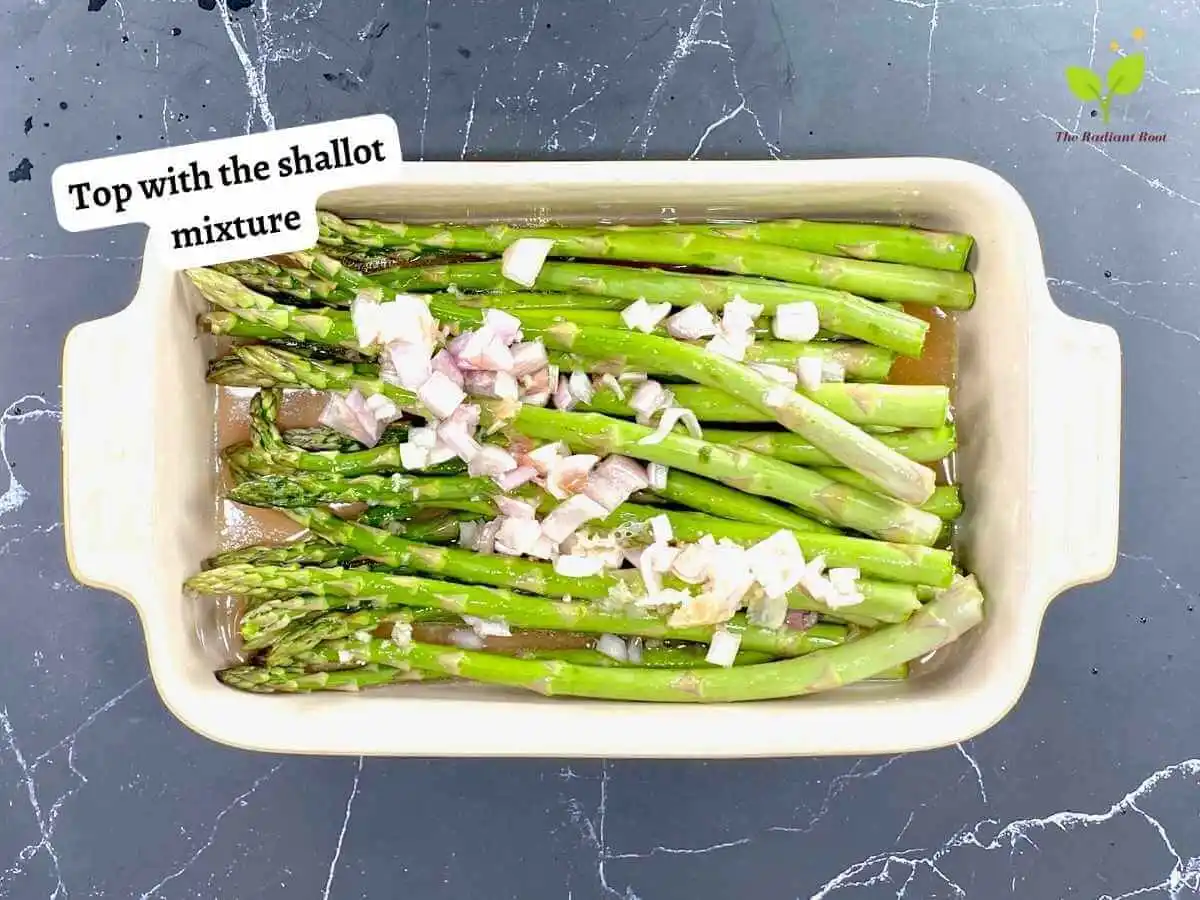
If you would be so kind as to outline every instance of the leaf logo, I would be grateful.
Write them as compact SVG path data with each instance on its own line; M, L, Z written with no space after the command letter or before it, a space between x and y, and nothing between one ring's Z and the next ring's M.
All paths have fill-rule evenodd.
M1111 102L1115 96L1134 94L1141 87L1145 73L1145 54L1139 51L1119 57L1113 62L1106 73L1103 82L1097 73L1086 67L1070 66L1065 71L1066 82L1071 92L1084 103L1097 103L1104 123L1109 123Z

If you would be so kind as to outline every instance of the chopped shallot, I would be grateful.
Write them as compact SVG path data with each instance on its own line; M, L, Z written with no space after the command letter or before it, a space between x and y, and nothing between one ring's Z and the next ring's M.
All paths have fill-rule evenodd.
M663 411L659 424L654 432L638 440L638 444L649 445L660 443L667 437L678 422L682 421L693 438L702 438L702 431L698 420L694 412L689 409L678 407L670 407Z
M751 341L740 337L732 338L723 333L719 333L710 339L706 346L709 352L737 361L744 360L747 349Z
M586 373L580 370L572 371L567 381L567 385L570 396L578 403L590 403L594 396L594 390L591 382Z
M520 238L506 248L503 253L501 270L504 277L525 287L533 287L548 255L554 244L553 240L537 238Z
M550 472L555 463L570 453L564 442L558 441L541 445L527 453L525 462L536 469L538 475L545 476Z
M608 510L585 495L580 494L571 497L561 503L545 517L542 523L543 534L551 540L560 544L587 522L607 515Z
M806 561L793 532L783 529L752 546L745 554L754 578L762 587L768 598L782 597L799 583L804 576Z
M657 463L649 463L647 467L647 475L649 483L649 487L654 490L664 490L667 486L667 481L669 470L667 466Z
M383 424L367 404L367 400L356 387L346 394L331 393L327 402L319 418L319 423L358 441L368 447L372 447L377 443L382 432Z
M603 373L599 379L599 385L609 388L620 401L624 402L626 394L624 388L613 373Z
M481 446L479 450L468 463L468 471L470 475L500 475L518 468L515 458L506 450L501 447L491 444Z
M515 341L519 340L521 335L521 324L519 319L511 314L499 309L487 309L484 313L484 321L483 328L489 331L497 337L508 347Z
M602 634L596 643L596 650L602 654L620 662L628 662L628 649L623 639L613 634Z
M545 368L548 363L548 356L544 345L541 340L513 344L511 350L514 362L511 371L512 375L518 377L532 374Z
M787 600L785 596L770 597L762 593L756 593L747 604L747 621L752 625L765 628L776 629L782 627L786 619L789 610Z
M729 336L751 333L755 326L755 321L762 313L764 308L761 304L757 304L746 301L740 295L736 295L725 304L722 311L721 329Z
M449 636L449 641L455 646L461 649L472 650L478 650L484 647L484 639L471 630L463 629L454 629Z
M818 623L819 617L816 612L803 610L789 610L786 616L784 624L788 629L801 631L810 629Z
M684 548L672 563L672 570L675 575L685 582L692 584L700 584L707 580L710 566L710 549L700 544L690 544Z
M497 485L504 491L512 491L533 480L537 475L536 470L530 466L518 466L517 468L496 477Z
M542 527L535 519L503 517L495 538L495 548L497 552L507 555L519 556L527 554L537 543L542 536Z
M844 382L846 374L845 366L841 363L835 360L822 360L821 376L822 382Z
M513 355L506 342L494 331L485 326L475 331L467 333L467 340L460 346L453 348L457 363L460 368L467 370L498 371L510 371L514 364Z
M509 518L523 519L536 520L536 506L526 501L511 497L501 495L495 498L496 506L502 516Z
M574 407L578 401L574 397L569 388L568 378L565 376L560 376L557 386L551 397L554 407L559 410L568 411Z
M572 577L576 578L594 576L599 574L605 569L604 560L601 556L585 556L566 554L558 557L554 562L554 568L555 572L566 577Z
M666 389L658 382L654 380L646 380L640 384L634 393L630 401L631 408L635 411L638 423L647 424L657 411L671 406L674 400L672 392Z
M776 308L772 324L772 334L780 340L805 342L812 341L817 335L820 327L818 311L814 303L809 300L794 303L782 304Z
M667 331L673 337L683 340L694 340L715 335L718 330L717 323L712 313L702 303L696 303L669 317L666 324Z
M430 448L423 447L409 441L399 445L400 466L406 470L417 470L425 468L430 465L430 459L431 453Z
M609 512L614 511L634 493L647 488L649 484L644 467L633 459L617 455L611 455L598 464L589 476L585 494Z
M380 357L380 376L385 381L402 387L410 391L417 391L433 373L428 347L402 341L395 341L386 345ZM457 383L462 383L460 375Z
M799 387L806 391L813 391L821 386L823 365L819 358L803 356L798 358L796 362L796 369Z
M669 518L665 513L652 517L649 522L655 544L662 543L670 543L673 539L673 529Z
M551 465L547 475L545 487L552 496L561 500L585 490L589 482L589 474L599 461L600 457L590 454L575 454L555 460Z
M463 387L463 373L458 367L452 354L447 349L441 349L431 360L431 371L442 373L460 387Z
M487 619L465 614L460 619L467 625L481 638L500 636L506 637L511 636L511 631L506 621L502 619Z
M668 302L650 304L644 298L640 298L621 311L621 317L627 327L647 333L651 333L670 312L672 305Z
M419 398L424 406L438 419L445 419L451 416L464 400L466 396L465 392L448 377L440 372L434 372L420 387L417 392Z
M725 667L733 667L741 642L741 635L722 628L714 631L705 659L709 664Z

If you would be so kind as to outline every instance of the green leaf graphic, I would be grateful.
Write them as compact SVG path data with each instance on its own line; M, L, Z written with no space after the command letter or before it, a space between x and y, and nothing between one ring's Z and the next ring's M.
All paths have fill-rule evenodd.
M1114 94L1127 95L1135 93L1141 85L1144 77L1145 69L1145 59L1143 53L1139 52L1117 59L1107 71L1106 79L1108 87Z
M1065 71L1067 83L1071 91L1076 97L1085 102L1096 102L1100 100L1102 95L1102 86L1098 75L1089 69L1076 66L1069 66Z

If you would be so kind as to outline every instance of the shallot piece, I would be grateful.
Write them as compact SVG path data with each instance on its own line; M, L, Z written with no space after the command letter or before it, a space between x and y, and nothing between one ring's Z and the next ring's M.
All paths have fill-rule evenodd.
M765 628L774 629L782 627L785 621L789 610L787 600L785 596L769 597L765 593L757 592L751 598L747 605L747 621L752 625Z
M783 597L800 582L805 573L806 561L793 532L782 529L748 549L746 554L752 574L769 598Z
M668 302L650 304L644 298L640 298L621 311L621 317L628 328L638 330L644 333L651 333L670 312L672 305Z
M604 560L601 556L585 556L566 554L557 557L554 562L554 568L555 572L566 577L580 578L594 576L599 574L605 569Z
M623 639L613 634L602 634L596 643L596 650L602 654L620 662L624 662L628 661L628 649Z
M440 372L460 387L464 385L464 377L462 371L458 368L453 355L446 349L442 349L431 359L431 368L433 372Z
M393 401L381 394L373 394L366 397L366 407L380 424L387 424L402 418L402 412Z
M554 241L549 239L533 238L520 238L506 248L503 253L501 271L504 277L527 288L533 287L549 253L553 249Z
M816 612L804 610L789 610L786 615L784 623L785 627L791 630L805 631L810 629L819 622L819 616Z
M367 404L367 400L358 389L354 388L346 394L331 393L327 402L319 417L320 424L324 425L369 447L376 445L382 432L383 424Z
M641 424L647 424L656 412L671 406L674 400L672 392L664 388L659 382L652 380L646 380L636 389L630 401L630 407L636 412L636 420Z
M590 454L575 454L553 461L546 477L546 489L554 497L561 500L584 491L588 484L590 473L599 461L600 457Z
M628 457L617 455L610 455L597 465L588 478L587 486L584 493L609 513L615 510L635 493L650 486L644 467L639 463Z
M536 507L527 501L502 495L495 498L496 506L502 516L509 518L526 519L532 520L536 519Z
M501 491L512 491L533 480L537 475L536 470L530 466L517 466L519 467L494 478Z
M430 465L431 450L408 441L399 445L399 452L401 467L408 471L424 469Z
M846 377L845 365L835 360L822 360L821 376L822 382L844 382Z
M529 553L534 547L542 536L542 527L535 519L503 517L495 538L495 548L497 552L507 555L520 556Z
M508 347L521 338L521 324L519 319L511 314L499 309L487 309L484 313L483 328L493 334Z
M578 403L590 403L594 396L594 389L586 371L576 370L571 373L567 381L567 385L570 396Z
M710 563L710 547L697 543L687 545L672 563L672 572L682 580L690 584L701 584L708 579Z
M669 317L666 323L667 331L671 336L681 340L693 340L717 334L718 328L716 320L712 313L702 303L696 303Z
M437 427L437 439L456 454L455 455L468 462L480 451L480 445L474 436L480 417L480 408L473 404L462 404L454 410L450 417L439 423Z
M475 476L485 475L492 476L501 475L518 468L517 461L508 451L501 447L491 444L481 445L479 450L468 463L468 471L470 475Z
M464 391L471 396L505 400L517 400L519 396L519 387L516 380L510 373L501 371L467 371L464 376Z
M585 495L580 494L568 498L548 514L542 522L542 530L546 537L559 545L587 522L607 515L608 510Z
M511 371L514 364L512 352L503 338L492 329L486 326L465 334L466 341L452 346L458 366L464 370L491 371Z
M653 538L654 544L667 543L673 541L673 529L669 518L665 513L652 517L649 522Z
M798 387L805 391L814 391L819 388L822 382L823 364L819 358L813 357L799 357L796 362L796 370L798 377Z
M654 490L665 490L667 486L667 482L669 471L667 466L657 463L650 463L647 467L647 476L650 483L649 487Z
M544 343L540 340L517 343L511 347L512 356L514 361L511 370L511 374L516 377L530 375L548 366L548 356Z
M554 406L557 410L567 411L571 410L578 402L570 390L567 376L560 376L557 386L552 395L551 399Z
M524 462L533 467L540 476L547 476L555 464L570 453L564 442L557 441L542 445L526 453Z
M724 333L719 333L710 339L706 346L707 351L737 361L743 361L747 350L752 340L740 336L732 338Z
M462 403L466 396L465 392L448 377L440 372L435 372L423 383L417 391L418 398L434 417L441 419L445 419L451 416Z
M626 396L624 388L616 376L611 373L603 373L599 379L599 384L603 387L607 387L620 401L624 402Z
M470 627L475 634L482 638L497 636L507 637L512 635L510 628L504 619L487 619L465 614L460 616L464 623Z
M429 350L422 345L399 341L395 341L385 345L380 355L380 377L386 382L400 386L410 391L417 391L431 375L433 371ZM461 385L461 374L457 381Z
M736 659L741 644L741 635L723 628L714 631L710 641L710 646L705 658L708 663L723 667L732 667Z
M758 316L762 314L764 307L759 304L752 303L744 300L740 295L736 295L724 305L722 312L721 330L730 337L752 333Z
M692 410L680 407L670 407L663 411L660 421L655 431L638 440L638 444L651 445L660 443L667 437L678 422L682 421L691 436L698 439L702 437L702 431L698 419Z
M483 524L471 522L464 522L460 524L459 542L460 546L481 553L489 554L494 551L495 537L503 521L499 518Z
M778 339L787 341L810 342L817 336L820 326L817 308L810 300L794 303L782 304L776 308L772 324L772 333Z

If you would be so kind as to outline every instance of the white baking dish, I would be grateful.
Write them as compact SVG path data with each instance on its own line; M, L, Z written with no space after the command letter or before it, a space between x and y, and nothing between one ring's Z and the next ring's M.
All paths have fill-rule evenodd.
M215 547L214 392L203 377L212 346L194 332L201 300L161 260L147 254L135 299L122 313L74 328L64 349L63 418L66 538L71 566L80 582L122 593L142 618L153 677L166 704L186 725L219 742L268 751L387 755L714 757L892 753L939 746L971 737L995 723L1015 703L1028 679L1046 604L1066 588L1106 577L1115 563L1118 510L1121 351L1112 329L1064 316L1047 293L1038 237L1028 207L1009 184L983 168L942 158L773 162L420 163L405 165L397 182L328 196L322 205L342 214L433 220L496 217L594 218L725 215L834 217L905 221L974 234L978 302L961 320L957 410L961 439L959 466L967 510L960 533L962 558L982 581L988 600L986 623L946 653L939 665L902 685L866 685L802 699L721 706L675 706L547 699L467 685L410 685L357 695L257 696L222 687L180 584Z

